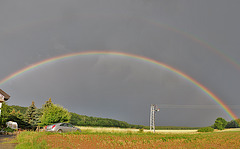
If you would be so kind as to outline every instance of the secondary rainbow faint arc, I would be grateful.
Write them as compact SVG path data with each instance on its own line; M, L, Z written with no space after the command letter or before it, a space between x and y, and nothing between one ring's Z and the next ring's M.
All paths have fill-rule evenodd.
M122 56L136 59L151 63L162 67L177 74L183 78L187 80L199 88L207 95L217 103L232 119L238 119L238 118L234 112L218 97L207 88L197 81L191 77L177 69L173 67L163 63L150 58L138 55L127 53L120 52L102 51L88 51L84 52L81 52L66 54L54 57L38 62L19 70L8 76L0 81L0 85L4 85L3 84L19 75L20 75L30 70L42 65L55 61L59 60L76 56L96 55L111 55Z
M189 33L183 31L177 28L170 26L171 25L161 23L152 19L150 19L146 17L142 18L143 17L136 17L139 19L144 20L149 23L155 25L159 27L163 27L163 28L173 32L178 33L181 35L186 37L205 47L210 50L214 53L218 55L226 61L232 65L237 69L240 70L240 64L233 58L228 55L222 51L216 48L205 41L201 39L196 36ZM41 21L33 21L28 24L24 26L20 26L18 25L14 28L18 30L19 30L23 29L27 27L30 27L34 25L41 25L42 23L49 22L53 22L53 20L65 19L61 17L57 18L55 17L53 18L48 18ZM95 16L92 13L90 16L89 12L86 16L86 14L77 14L79 15L87 17L98 17L99 14ZM10 30L4 30L5 33L9 33L14 31L14 29ZM120 15L120 17L127 17L129 16L124 16ZM108 17L110 17L105 15L101 15L101 16Z

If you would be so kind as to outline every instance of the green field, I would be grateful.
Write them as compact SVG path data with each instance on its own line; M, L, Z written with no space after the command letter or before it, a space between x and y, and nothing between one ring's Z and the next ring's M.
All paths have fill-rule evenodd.
M17 137L17 141L19 144L15 147L23 149L28 148L239 148L240 144L240 130L238 129L234 130L234 129L222 131L218 131L209 133L180 133L182 134L176 133L172 134L172 133L163 134L161 133L139 132L133 132L129 131L115 132L116 131L109 132L105 131L97 132L99 131L94 131L87 129L89 130L83 130L82 133L64 133L60 134L56 133L36 132L26 131L20 133Z

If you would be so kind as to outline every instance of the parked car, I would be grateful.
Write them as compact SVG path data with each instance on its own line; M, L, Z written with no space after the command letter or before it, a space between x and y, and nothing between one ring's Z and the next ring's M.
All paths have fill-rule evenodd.
M58 133L67 132L75 132L73 131L77 132L75 131L81 132L81 129L78 128L73 126L72 124L68 123L54 123L56 124L49 125L45 127L45 131L50 132L60 132Z

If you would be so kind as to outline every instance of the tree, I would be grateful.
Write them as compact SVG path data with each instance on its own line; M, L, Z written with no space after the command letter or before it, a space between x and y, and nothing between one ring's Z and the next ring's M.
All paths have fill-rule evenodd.
M25 114L25 122L29 123L32 127L36 127L40 121L39 120L39 111L35 105L34 101L32 101L32 103L28 108Z
M42 126L47 125L53 124L54 123L65 122L69 122L69 121L71 117L71 116L67 109L64 108L58 105L52 103L51 105L44 108L43 110L43 114L41 118L41 124Z
M233 120L229 122L228 122L225 128L239 128L240 123L240 119L235 119L237 120Z
M6 125L6 123L10 113L12 112L12 107L8 106L7 103L3 102L2 105L0 119L0 126L1 126L5 127Z
M51 98L49 98L49 100L45 102L46 103L42 106L43 110L45 108L47 108L53 105Z
M223 130L227 124L227 121L224 119L220 117L218 118L217 118L214 124L214 128L219 130Z
M18 128L26 129L30 129L32 126L28 123L24 121L24 116L20 111L20 110L17 112L15 112L15 109L13 109L9 116L7 121L12 121L17 122L18 126Z

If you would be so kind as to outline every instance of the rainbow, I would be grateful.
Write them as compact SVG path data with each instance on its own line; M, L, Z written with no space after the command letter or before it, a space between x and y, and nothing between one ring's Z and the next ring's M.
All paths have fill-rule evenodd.
M121 52L101 51L87 51L85 52L81 52L66 54L54 57L38 62L19 70L8 76L0 81L0 86L7 82L8 81L35 68L45 64L47 64L54 61L66 59L72 57L80 56L93 55L112 55L126 57L132 58L154 64L155 65L160 66L176 74L190 82L205 93L207 95L216 103L233 119L238 119L238 118L230 108L219 98L207 88L191 77L177 69L173 67L155 60L148 58L143 56L126 53Z

